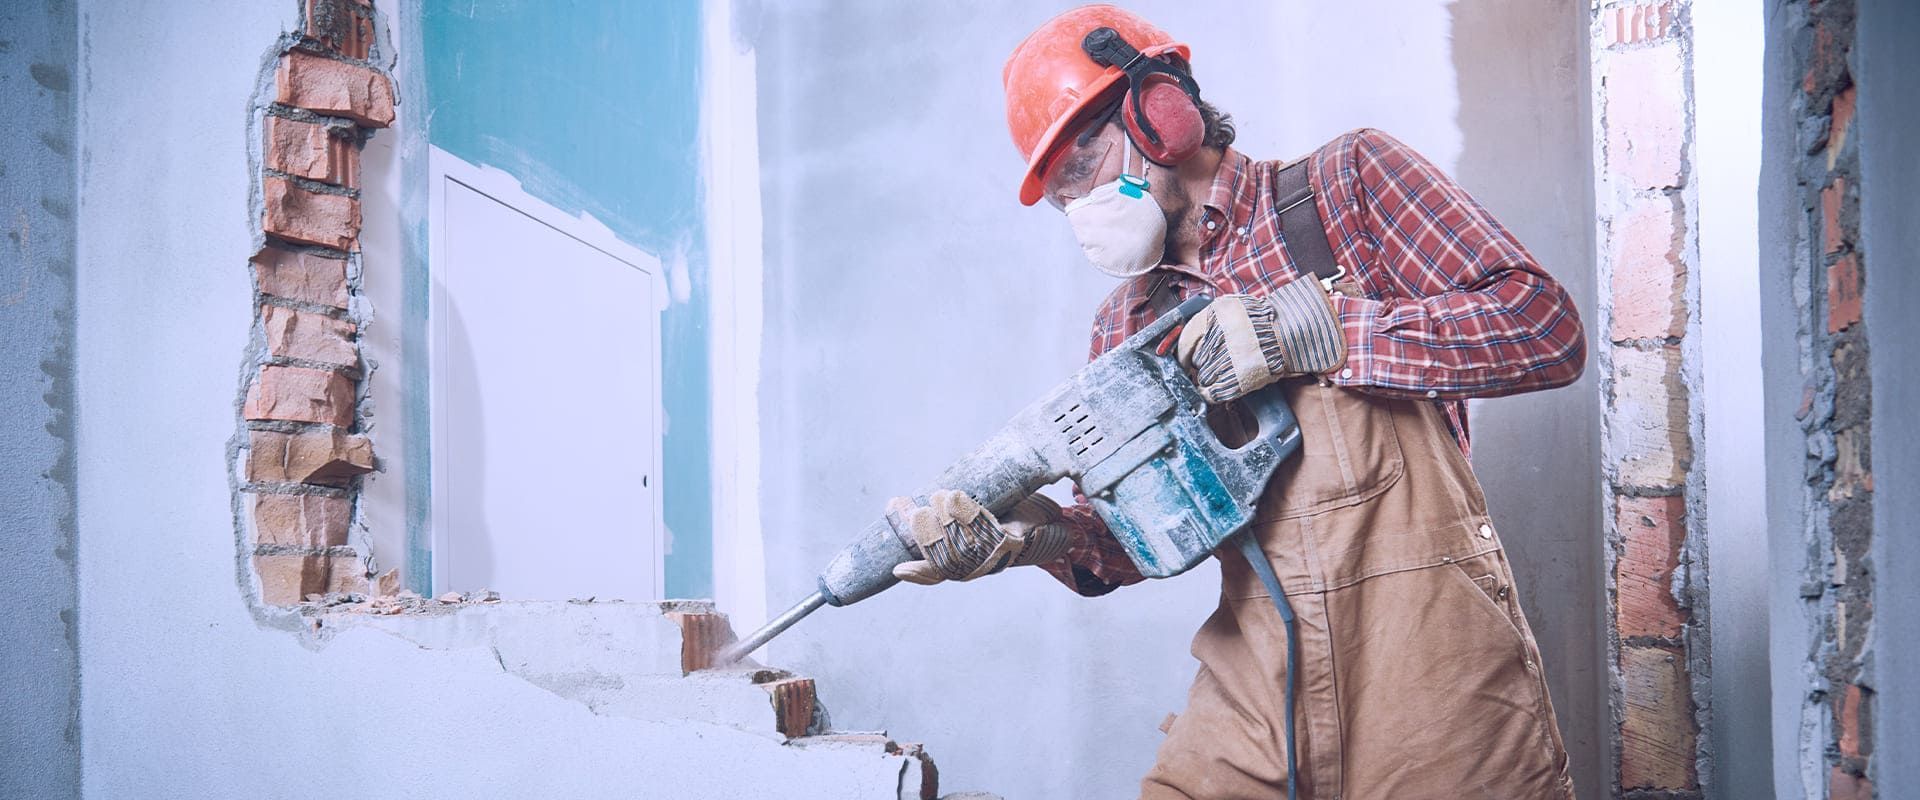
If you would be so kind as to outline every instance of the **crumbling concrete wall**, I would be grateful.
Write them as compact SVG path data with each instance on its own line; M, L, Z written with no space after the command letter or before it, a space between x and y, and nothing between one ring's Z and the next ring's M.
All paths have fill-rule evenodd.
M352 254L352 146L324 129L282 139L259 126L262 96L310 111L331 109L367 82L321 83L342 93L283 96L276 78L284 49L324 7L359 19L362 5L315 2L211 3L140 7L83 1L76 10L81 46L71 84L78 98L77 240L75 442L61 452L77 473L79 691L80 773L85 795L104 797L673 797L930 797L932 766L914 749L878 736L823 736L810 681L763 669L694 674L677 615L704 619L706 608L646 603L501 603L478 597L442 602L399 596L368 601L338 594L320 604L290 604L309 590L339 589L330 564L310 583L303 563L287 586L255 582L255 559L263 555L250 522L235 543L235 516L286 524L303 538L298 559L353 559L330 540L339 515L304 498L344 498L326 490L341 468L333 456L275 483L312 488L242 494L300 498L271 518L233 493L263 471L310 464L289 446L257 465L247 450L257 434L350 436L357 387L334 391L353 359L324 360L279 351L265 324L286 309L341 323L341 307L302 298L262 301L255 291L261 225L315 259ZM318 372L317 393L271 402L274 367ZM323 69L361 66L322 52ZM306 424L234 427L257 411L265 422ZM310 122L302 113L278 108L271 119ZM319 419L267 418L281 407ZM312 344L338 346L325 326ZM236 396L236 379L261 388Z
M1767 287L1768 467L1770 525L1779 572L1775 589L1774 662L1776 786L1781 797L1902 797L1914 792L1912 694L1904 679L1918 661L1910 618L1916 606L1914 544L1910 535L1915 460L1910 424L1901 423L1915 396L1912 372L1914 267L1912 127L1917 96L1912 41L1920 26L1911 4L1821 0L1770 3L1763 217L1777 232L1764 242L1762 265Z
M77 590L74 511L73 412L74 153L78 31L75 10L69 2L14 2L0 9L0 116L7 134L0 138L0 226L7 234L0 246L0 521L0 597L7 609L0 617L0 742L0 797L71 798L80 796L80 758Z

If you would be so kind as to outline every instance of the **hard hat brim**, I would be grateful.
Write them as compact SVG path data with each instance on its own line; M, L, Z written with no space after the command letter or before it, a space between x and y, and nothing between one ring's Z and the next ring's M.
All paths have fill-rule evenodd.
M1027 206L1035 205L1044 195L1044 168L1059 147L1062 135L1084 121L1089 111L1112 99L1110 91L1126 75L1119 67L1109 67L1104 73L1086 87L1076 102L1050 126L1033 149L1019 192L1020 203ZM1188 61L1190 52L1187 44L1174 42L1150 47L1141 51L1142 57L1156 57L1171 52Z

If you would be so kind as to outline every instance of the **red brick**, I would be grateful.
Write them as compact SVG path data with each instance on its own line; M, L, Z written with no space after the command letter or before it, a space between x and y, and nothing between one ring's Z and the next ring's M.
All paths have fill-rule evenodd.
M1862 314L1862 296L1857 255L1850 253L1827 268L1827 329L1829 333L1838 333L1859 322Z
M668 616L678 624L682 633L681 655L683 672L688 673L716 666L712 661L717 650L737 640L725 614L709 612L669 612Z
M357 189L359 169L359 152L353 141L345 135L338 135L326 125L268 115L265 126L265 161L268 168L321 182Z
M269 605L287 606L300 603L307 594L341 592L366 592L367 584L362 563L356 555L323 555L272 554L253 556L253 563L261 584L261 601Z
M1612 45L1635 44L1661 39L1669 35L1675 14L1675 4L1671 2L1662 2L1650 5L1623 5L1613 9L1613 20Z
M356 326L350 322L315 313L266 304L262 309L262 320L270 353L274 356L347 366L355 366L360 362L354 340Z
M1823 252L1829 255L1838 251L1852 238L1842 229L1839 218L1847 187L1846 178L1837 178L1821 189L1820 196L1822 222Z
M345 310L348 302L345 259L324 256L267 245L250 260L255 267L259 291L263 294Z
M386 75L367 66L339 61L295 50L283 56L276 76L277 102L324 114L344 116L366 127L383 128L391 124L394 118L392 87Z
M318 245L344 250L352 248L361 224L361 214L358 199L347 196L310 191L296 185L288 179L270 176L263 179L263 228L267 233L292 241Z
M346 377L332 371L276 365L266 365L249 391L243 411L245 418L251 420L275 420L326 423L341 427L351 425L355 407L354 386Z
M1861 732L1862 706L1865 701L1863 689L1856 684L1848 684L1842 696L1838 712L1839 748L1842 755L1849 758L1861 758L1867 754L1861 746Z
M255 481L344 485L351 477L370 472L374 466L372 443L367 437L335 428L289 434L275 431L250 431L248 480Z
M1851 774L1840 766L1835 766L1830 769L1828 796L1828 800L1876 800L1873 785L1867 778Z
M1606 162L1612 178L1637 190L1679 186L1682 179L1682 153L1687 122L1687 101L1681 52L1678 43L1666 43L1655 46L1610 54L1606 62L1604 91L1606 138Z
M1613 255L1610 338L1615 342L1646 338L1663 339L1684 335L1687 316L1685 312L1686 271L1681 258L1681 221L1674 199L1658 198L1640 202L1613 220Z
M1692 721L1689 677L1685 670L1685 658L1677 648L1624 646L1620 650L1621 689L1624 703L1621 731L1620 770L1621 789L1688 791L1698 788L1695 767L1697 735Z
M806 735L814 715L816 700L814 679L809 678L790 678L761 685L769 692L776 719L776 729L787 738L797 738Z
M321 549L346 545L352 506L347 498L317 495L255 494L253 515L256 545L278 545L311 549Z
M366 0L307 0L305 7L305 35L309 43L349 58L363 60L367 58L374 40L373 27L370 17L356 11L366 7Z
M1671 582L1686 534L1684 497L1622 497L1618 499L1617 528L1624 547L1615 567L1617 598L1617 629L1620 636L1676 637L1680 635L1685 618L1672 591Z
M1833 169L1840 151L1844 146L1856 108L1856 89L1851 86L1836 95L1832 103L1827 151L1827 166L1829 170Z
M1621 485L1651 489L1665 489L1683 485L1692 457L1688 418L1689 391L1680 374L1681 353L1677 345L1667 345L1648 350L1616 345L1612 348L1613 380L1608 402L1605 451L1612 460L1613 476Z

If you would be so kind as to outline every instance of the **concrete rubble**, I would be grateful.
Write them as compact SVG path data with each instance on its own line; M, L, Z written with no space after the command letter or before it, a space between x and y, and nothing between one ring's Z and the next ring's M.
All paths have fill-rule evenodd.
M926 800L940 799L935 761L919 744L897 742L885 732L835 732L810 678L751 662L717 668L711 664L713 651L736 639L726 617L706 601L629 602L582 599L560 602L502 601L499 592L484 589L429 597L403 590L380 596L352 593L309 594L304 603L287 610L308 645L319 648L340 637L373 630L401 638L427 651L486 648L504 671L556 695L579 703L594 714L685 727L690 738L745 735L761 744L737 746L740 760L771 759L778 765L781 797L879 798ZM947 800L988 800L996 795L964 793L945 796Z

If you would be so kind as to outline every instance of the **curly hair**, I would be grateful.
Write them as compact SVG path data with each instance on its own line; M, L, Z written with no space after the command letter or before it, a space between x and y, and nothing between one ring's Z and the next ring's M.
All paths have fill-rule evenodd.
M1205 100L1197 100L1197 106L1203 122L1205 132L1202 145L1209 148L1223 149L1232 144L1236 137L1236 129L1231 116Z

